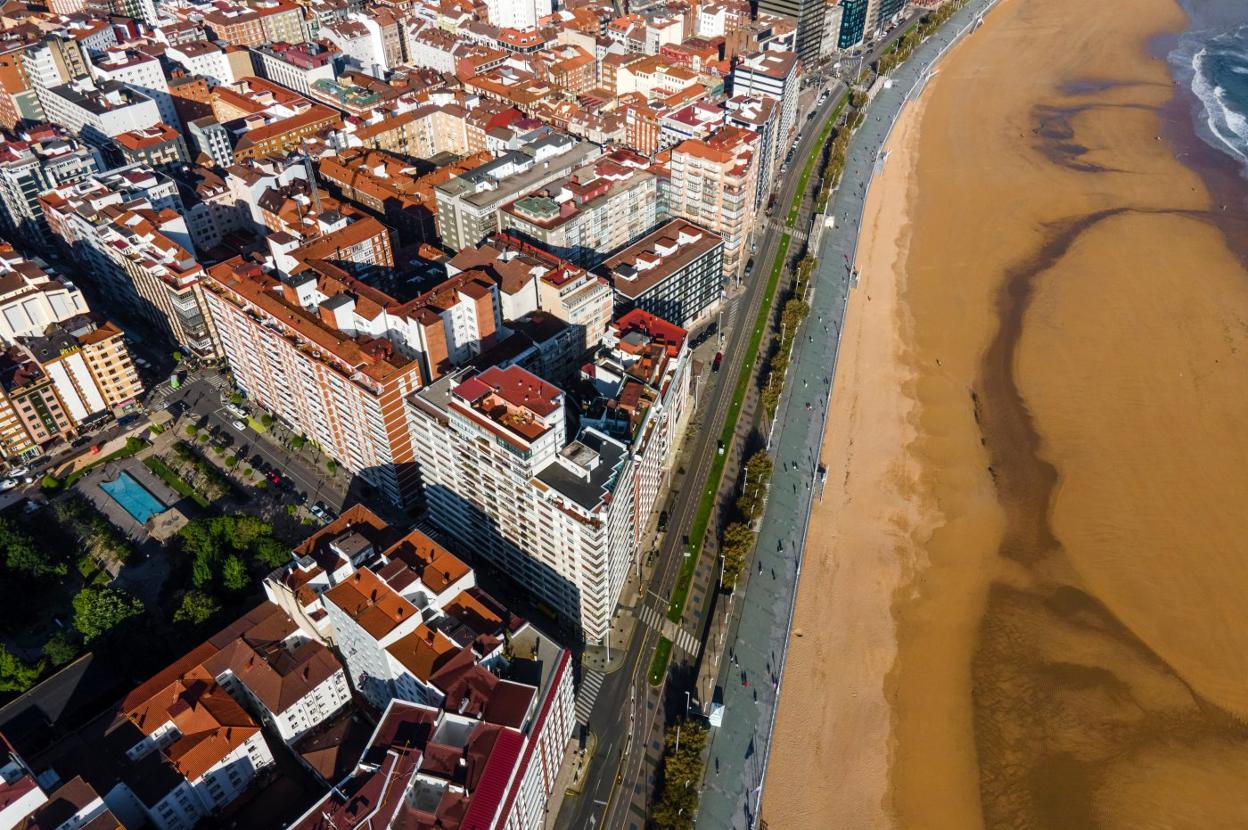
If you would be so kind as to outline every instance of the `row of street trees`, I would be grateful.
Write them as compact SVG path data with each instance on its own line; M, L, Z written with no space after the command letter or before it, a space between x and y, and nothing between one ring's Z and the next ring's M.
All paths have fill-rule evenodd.
M692 830L696 816L704 766L703 753L707 743L707 728L699 722L684 720L668 728L665 737L665 749L662 768L662 787L657 801L650 812L650 821L657 830Z

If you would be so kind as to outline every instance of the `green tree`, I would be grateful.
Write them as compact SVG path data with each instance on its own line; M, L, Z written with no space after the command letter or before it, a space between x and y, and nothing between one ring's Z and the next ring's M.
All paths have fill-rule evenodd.
M172 354L173 359L175 363L179 363L183 360L184 354L179 350L175 350Z
M199 625L210 619L220 610L221 606L217 599L205 591L192 590L184 594L180 605L173 617L174 623L189 623L193 625Z
M72 600L74 612L74 626L82 634L88 643L115 628L126 621L143 613L143 606L138 599L124 590L106 587L86 587L79 591Z
M262 425L267 428L271 427L274 423L275 420L273 416L267 413L262 415L261 420Z
M328 470L331 474L336 473L338 466L337 462L333 459L327 460L326 466Z
M195 555L192 561L191 578L192 584L198 589L212 584L215 578L217 555L213 552L200 552Z
M63 633L57 633L46 642L43 647L43 653L53 666L59 666L69 663L80 653L80 646Z
M754 544L755 538L753 533L749 526L741 522L732 522L725 529L721 538L720 552L723 557L723 574L722 581L724 586L729 587L735 585L743 570L750 551Z
M222 569L222 583L228 591L241 592L247 588L250 581L245 564L240 558L234 555L230 555L225 559Z
M10 653L4 646L0 643L0 692L24 692L34 685L47 666L46 660L41 660L35 663L29 663Z
M236 406L241 406L243 399L242 395L239 393L233 393L230 398L232 404Z
M252 552L256 561L270 568L277 568L290 561L290 549L269 535L256 540L252 547Z
M4 552L4 563L11 572L34 579L43 579L53 576L63 576L68 572L65 563L54 563L38 549L31 537L10 522L0 518L0 551Z
M199 428L194 424L187 424L185 428L185 432L188 437L194 438L199 432Z
M737 501L738 508L743 515L751 520L759 518L762 512L766 488L773 471L772 461L765 451L759 450L746 462L742 492Z
M665 752L663 760L663 785L661 794L651 813L651 820L655 826L664 830L691 830L696 815L703 768L702 753L706 743L706 728L694 721L682 721L669 728L665 736Z
M291 448L297 451L302 449L305 445L307 441L306 437L302 435L296 435L291 440L290 444Z

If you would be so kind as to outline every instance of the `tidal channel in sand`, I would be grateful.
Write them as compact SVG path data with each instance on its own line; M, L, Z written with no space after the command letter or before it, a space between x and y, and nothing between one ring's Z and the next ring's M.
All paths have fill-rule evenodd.
M803 633L790 652L762 814L770 827L1039 828L1199 828L1248 826L1248 727L1248 435L1248 274L1227 241L1248 239L1241 201L1213 205L1205 182L1176 159L1166 105L1175 95L1165 61L1149 50L1152 36L1181 29L1185 19L1173 0L1002 0L983 28L953 50L893 136L888 164L871 188L858 266L864 277L851 300L823 455L829 470L825 499L814 511L794 624Z

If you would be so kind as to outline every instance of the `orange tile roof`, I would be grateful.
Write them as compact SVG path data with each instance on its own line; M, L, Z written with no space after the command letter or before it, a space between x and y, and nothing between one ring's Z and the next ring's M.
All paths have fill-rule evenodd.
M459 646L443 634L421 624L410 634L389 645L386 650L417 678L424 682L428 682L435 672L460 650Z
M332 588L324 594L324 598L339 608L375 639L380 640L408 619L419 619L420 611L367 568L359 568L348 579Z

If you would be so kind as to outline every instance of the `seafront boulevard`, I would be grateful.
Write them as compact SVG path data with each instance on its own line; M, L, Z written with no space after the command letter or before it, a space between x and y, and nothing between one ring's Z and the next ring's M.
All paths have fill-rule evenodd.
M852 267L858 240L858 230L871 177L888 160L881 150L902 107L921 91L936 61L961 35L974 31L979 19L997 0L972 0L957 11L938 32L917 46L907 62L895 70L864 111L865 119L850 141L844 175L825 213L835 223L820 234L810 312L795 343L785 395L780 404L768 445L775 463L766 512L760 523L754 557L748 569L748 582L713 624L707 647L722 655L714 691L707 699L722 705L722 725L711 731L698 824L706 827L745 828L756 826L788 646L795 599L812 500L817 496L819 448L824 434L845 309L856 275ZM809 630L800 636L820 636Z

